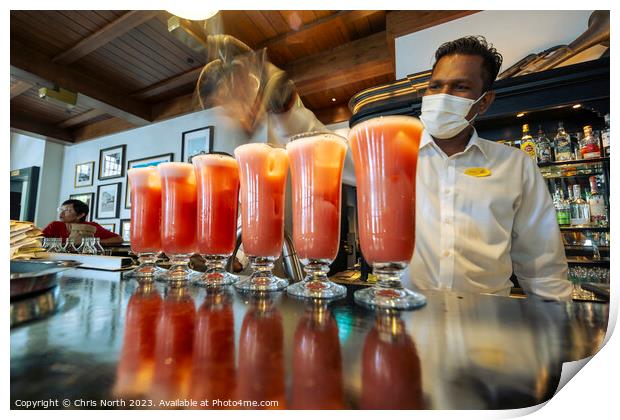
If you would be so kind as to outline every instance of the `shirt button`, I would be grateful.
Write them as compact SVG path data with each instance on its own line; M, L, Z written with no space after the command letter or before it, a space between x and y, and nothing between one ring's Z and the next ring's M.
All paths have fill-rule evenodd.
M450 251L446 251L448 250L444 251L443 250L442 256L444 257L448 257L450 255Z

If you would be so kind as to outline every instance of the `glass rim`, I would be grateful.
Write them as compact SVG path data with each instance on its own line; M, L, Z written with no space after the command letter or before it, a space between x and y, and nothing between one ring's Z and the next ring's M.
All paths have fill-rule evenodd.
M289 143L309 137L312 137L322 135L328 135L336 137L343 141L347 144L347 138L337 133L326 130L316 130L307 132L299 133L290 137L289 138Z
M410 119L416 120L422 124L419 118L411 115L395 114L391 114L387 115L381 115L364 119L356 123L351 127L351 131L358 127L367 125L372 122L383 119L395 119L399 118Z
M261 142L257 141L255 142L251 142L245 143L240 145L235 148L235 152L238 149L253 145L264 145L269 147L273 149L285 149L285 145L276 145L266 142Z

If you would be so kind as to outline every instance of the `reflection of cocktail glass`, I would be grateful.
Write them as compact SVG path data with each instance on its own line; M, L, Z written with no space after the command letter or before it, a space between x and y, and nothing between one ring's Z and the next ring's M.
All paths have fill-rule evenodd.
M356 291L354 297L356 302L365 306L401 309L411 309L423 306L427 300L422 294L403 288L400 275L411 259L414 249L415 227L415 187L417 158L420 139L423 127L417 118L402 116L387 116L370 119L353 127L349 135L357 183L358 220L361 249L365 258L373 267L373 271L377 278L377 283L374 287Z
M249 256L253 272L250 277L238 281L234 285L238 290L247 291L272 291L281 290L288 286L288 281L275 276L272 272L275 261L281 253L284 233L284 208L285 186L288 169L288 157L285 150L261 143L243 145L236 148L234 153L239 166L241 190L242 228L242 241L245 254Z
M132 204L131 211L131 223L130 236L132 252L138 254L139 266L122 276L126 278L131 277L141 280L151 280L167 271L156 266L157 257L161 250L161 210L162 206L161 193L161 183L159 173L155 167L128 169L128 176Z
M195 283L207 286L227 285L236 282L239 278L225 270L225 265L232 254L236 243L239 182L238 166L236 160L230 155L218 152L194 157L192 161L195 169L198 196L197 205L197 251L204 256L207 268L204 274L194 278Z
M375 325L366 337L362 354L362 368L361 379L362 389L359 407L364 410L377 409L394 409L407 410L424 408L422 386L421 364L415 344L411 337L407 334L405 324L395 311L379 310Z
M309 298L338 298L346 296L346 287L330 282L327 276L329 265L337 255L340 236L340 209L342 172L347 145L345 139L333 133L320 133L314 132L294 136L286 146L291 166L293 205L293 238L295 249L308 275L303 281L289 286L287 292L295 296Z
M172 264L165 278L170 282L177 283L186 281L189 276L198 273L188 268L189 258L196 250L196 180L193 165L186 163L160 163L158 168L162 184L162 208L161 241L162 249L169 258Z
M292 394L291 409L319 409L324 410L345 408L344 401L341 352L338 326L325 301L317 299L310 302L303 317L299 321L296 328L294 337Z

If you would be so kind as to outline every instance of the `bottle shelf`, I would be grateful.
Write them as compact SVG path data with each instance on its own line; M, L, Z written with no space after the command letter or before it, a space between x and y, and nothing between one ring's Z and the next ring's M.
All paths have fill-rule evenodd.
M580 265L601 266L605 266L605 267L610 265L610 258L604 257L606 258L595 259L588 257L567 257L567 263L570 265Z
M574 165L581 164L596 163L600 162L609 161L609 156L603 157L588 159L572 160L562 161L558 161L546 163L539 163L538 166L542 168L543 167L555 166L564 165Z
M602 232L606 232L610 230L608 226L607 227L595 226L560 226L560 230L563 231L585 231Z
M565 250L568 251L592 251L593 246L589 245L564 245ZM610 247L608 246L598 246L599 253L600 252L609 252Z

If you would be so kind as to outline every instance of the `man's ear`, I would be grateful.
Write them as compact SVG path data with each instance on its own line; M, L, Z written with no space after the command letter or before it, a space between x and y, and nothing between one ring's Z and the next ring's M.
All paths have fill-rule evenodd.
M491 105L493 102L495 98L495 93L493 90L489 90L480 101L479 104L479 109L478 114L481 115L485 113Z

